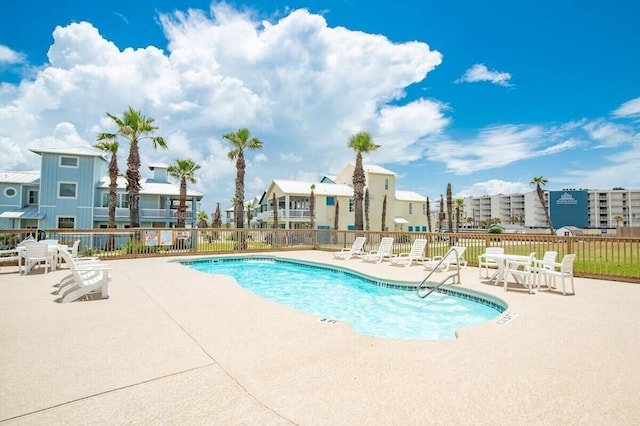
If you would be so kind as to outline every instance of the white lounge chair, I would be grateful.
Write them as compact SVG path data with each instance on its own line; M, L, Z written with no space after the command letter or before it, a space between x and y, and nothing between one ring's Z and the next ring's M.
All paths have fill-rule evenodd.
M399 265L410 266L414 261L418 262L422 262L426 259L424 256L424 250L428 241L425 239L416 238L413 243L410 252L406 253L401 253L397 256L391 258L391 264L395 265Z
M72 269L73 278L73 282L60 289L60 303L66 303L74 301L86 295L99 292L103 300L109 298L108 290L108 286L111 279L109 272L111 268L99 264L92 267L88 267L81 269Z
M340 251L334 253L334 258L343 259L350 259L355 256L360 256L365 254L363 248L366 241L366 237L357 237L350 248L344 248Z
M427 260L425 264L425 270L433 270L437 269L446 272L453 266L459 269L467 266L467 262L464 256L466 249L464 246L452 246L444 256L435 256Z
M575 295L573 267L576 255L574 254L567 254L563 256L561 263L555 263L553 269L548 269L541 271L541 274L545 276L545 283L548 276L552 278L552 283L550 288L556 288L556 277L560 277L562 281L562 294L566 295L565 279L569 279L571 286L571 294Z
M108 286L111 279L109 271L112 269L105 263L96 258L87 258L84 260L74 260L71 255L67 250L62 249L59 254L69 268L71 273L62 279L59 285L58 293L61 297L60 298L61 303L71 302L80 298L88 294L99 292L101 294L101 298L105 299L109 297L108 292Z
M390 259L394 256L392 251L394 238L392 237L383 237L377 250L373 250L362 256L363 261L371 262L375 262L379 263L386 259Z
M508 280L510 276L519 284L528 289L530 293L534 293L534 289L536 285L536 281L533 272L533 264L535 260L535 252L531 252L525 260L507 260L505 266L503 278L505 291L508 291Z
M504 254L504 248L500 247L488 247L485 249L485 253L478 255L478 275L480 278L483 267L485 270L485 277L489 277L489 268L498 268L499 266L497 261L493 258L486 255L497 254Z

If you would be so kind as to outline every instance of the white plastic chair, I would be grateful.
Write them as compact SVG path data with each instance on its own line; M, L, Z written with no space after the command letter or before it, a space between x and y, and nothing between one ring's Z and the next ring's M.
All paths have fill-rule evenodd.
M25 274L28 274L34 266L44 264L46 274L54 261L48 244L44 243L34 243L32 244L26 244L24 247L25 262L24 263Z
M566 254L560 263L555 263L554 268L542 271L542 274L545 275L545 281L548 276L552 278L551 288L556 288L556 278L559 277L562 281L562 294L566 296L566 291L565 280L569 279L571 286L571 294L575 296L573 267L576 255L574 254Z
M558 254L557 251L546 251L544 254L542 259L533 259L532 270L538 280L538 289L540 286L540 280L544 274L545 270L553 270L555 266L556 260ZM545 276L545 285L549 288L546 275Z
M504 254L504 247L488 247L485 249L485 253L478 255L478 275L480 278L482 271L483 266L485 270L485 277L489 277L489 268L499 268L498 262L494 259L486 255L493 254Z

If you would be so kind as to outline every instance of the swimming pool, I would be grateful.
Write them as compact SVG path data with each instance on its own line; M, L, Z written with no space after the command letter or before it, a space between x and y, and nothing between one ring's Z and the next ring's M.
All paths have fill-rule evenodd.
M244 257L221 257L179 262L189 267L205 273L227 275L232 277L243 287L261 296L302 311L318 315L324 320L348 322L358 333L372 336L401 339L428 340L454 339L459 328L486 321L496 317L506 308L496 300L482 298L475 294L453 291L448 294L435 292L425 299L419 298L415 291L409 291L412 284L387 282L360 275L354 272L311 263L265 257L248 256Z

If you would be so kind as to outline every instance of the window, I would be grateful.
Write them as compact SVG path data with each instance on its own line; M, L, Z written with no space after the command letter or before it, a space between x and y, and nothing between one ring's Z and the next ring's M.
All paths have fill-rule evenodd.
M427 203L423 203L422 206L422 214L426 216L427 215L426 204Z
M355 201L352 197L350 200L349 198L349 212L354 212L355 210Z
M413 226L409 225L411 226L408 226L408 232L412 232L413 230Z
M331 196L327 196L326 199L326 205L329 206L334 206L335 204L335 197Z
M29 190L28 193L28 204L33 205L39 204L38 203L39 191L37 190Z
M58 229L74 229L75 227L75 217L58 217Z
M116 207L119 208L128 208L128 195L125 193L117 193L116 198ZM104 192L102 193L101 202L101 207L108 207L109 205L109 194L108 192Z
M384 189L387 190L389 189L389 180L387 177L384 181Z
M408 206L409 211L409 215L412 215L412 212L413 208L412 203L409 203Z
M8 187L10 188L6 188L4 191L5 196L9 198L13 198L17 193L16 189L12 187Z
M66 167L77 168L78 166L78 157L75 157L61 156L59 160L60 160L59 163L60 167Z
M60 182L59 185L58 197L61 198L76 198L76 183L66 182Z

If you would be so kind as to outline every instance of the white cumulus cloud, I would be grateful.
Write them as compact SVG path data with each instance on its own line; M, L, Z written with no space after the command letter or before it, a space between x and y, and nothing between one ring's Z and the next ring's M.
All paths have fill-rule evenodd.
M482 82L484 81L507 87L513 86L510 82L511 74L506 72L501 72L493 70L489 70L484 64L474 64L472 67L465 71L464 75L457 80L456 83L460 83L465 82L469 83Z

